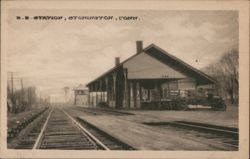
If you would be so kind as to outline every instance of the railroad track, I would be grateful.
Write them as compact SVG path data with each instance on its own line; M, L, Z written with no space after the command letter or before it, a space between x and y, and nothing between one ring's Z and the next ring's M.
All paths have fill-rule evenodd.
M131 146L127 145L124 143L117 140L108 134L99 130L98 128L94 128L94 126L89 126L84 122L74 118L68 113L64 109L54 108L47 111L45 115L38 120L31 130L26 133L19 141L15 147L17 149L50 149L83 150L134 150Z
M39 136L41 129L43 126L49 113L49 109L47 109L44 113L30 123L31 124L27 126L29 127L22 131L24 131L25 132L21 132L20 137L18 136L15 143L13 143L13 148L16 149L32 149L36 141L38 136Z
M12 127L8 127L7 132L7 139L9 143L11 139L15 137L27 126L35 120L47 110L49 108L44 108L44 109L35 113L31 113L25 116L24 118L17 121L16 120L16 124Z
M204 138L209 140L208 144L222 145L221 149L225 150L234 151L238 150L239 141L238 137L239 139L238 129L211 125L207 124L191 122L183 121L173 121L169 122L160 122L142 123L147 125L154 126L162 128L167 129L171 128L182 133L183 133L188 136L189 135L195 136L197 138Z
M54 108L50 113L46 121L36 142L34 145L33 149L57 149L78 150L109 150L106 146L84 128L68 114L63 110L62 109Z

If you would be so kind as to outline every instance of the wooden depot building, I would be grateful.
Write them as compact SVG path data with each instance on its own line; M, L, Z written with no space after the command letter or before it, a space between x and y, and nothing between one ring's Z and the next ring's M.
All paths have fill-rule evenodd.
M166 100L174 93L180 93L185 94L186 91L191 90L196 90L201 86L214 86L217 82L212 78L181 60L170 54L156 45L152 44L143 49L143 44L141 40L136 42L137 53L124 61L120 63L119 58L115 57L115 67L114 67L106 72L87 84L89 91L88 102L90 107L94 107L104 105L107 107L130 109L142 109L145 103L155 102L159 101ZM158 108L158 105L154 106Z

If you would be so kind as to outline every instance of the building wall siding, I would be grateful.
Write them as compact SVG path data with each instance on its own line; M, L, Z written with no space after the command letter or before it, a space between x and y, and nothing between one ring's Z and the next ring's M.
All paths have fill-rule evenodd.
M123 64L123 67L128 69L128 79L146 79L146 78L150 79L169 78L187 78L185 77L187 76L182 73L177 71L169 66L166 65L157 60L150 56L145 53L140 53L140 54L136 56L132 59L128 61Z
M178 80L178 86L179 90L195 90L196 88L196 83L195 79L191 78L186 78L184 79Z
M87 107L88 105L88 95L76 95L76 105L78 106L82 106Z

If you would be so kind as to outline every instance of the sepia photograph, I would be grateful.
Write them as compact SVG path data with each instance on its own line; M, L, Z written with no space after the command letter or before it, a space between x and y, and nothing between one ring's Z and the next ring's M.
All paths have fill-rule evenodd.
M89 153L121 152L120 157L125 157L121 154L137 153L150 151L152 156L156 152L165 153L161 157L167 158L167 152L187 152L230 153L239 155L242 148L240 139L245 141L246 146L243 155L248 148L248 133L241 129L241 124L247 129L249 116L242 115L241 111L247 113L249 109L249 67L246 62L249 58L249 50L245 49L241 39L243 28L240 9L148 9L137 7L132 7L128 9L104 7L92 9L85 7L54 5L44 2L44 7L37 5L14 5L10 2L5 5L1 29L2 34L1 65L1 116L1 144L2 152L16 152L17 157L25 157L25 153L48 153L59 153L75 152L80 154ZM244 61L248 66L242 66L240 59ZM241 89L245 82L247 87ZM108 154L111 159L113 154ZM76 157L87 157L79 155Z

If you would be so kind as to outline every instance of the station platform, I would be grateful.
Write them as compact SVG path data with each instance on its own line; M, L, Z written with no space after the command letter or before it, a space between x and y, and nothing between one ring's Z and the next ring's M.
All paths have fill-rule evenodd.
M154 122L175 121L184 121L195 122L214 125L227 127L238 128L238 110L237 108L233 108L233 109L225 111L220 111L206 110L197 110L195 109L187 111L132 111L134 112L128 111L135 114L135 116L134 120L138 122Z
M215 111L210 109L193 108L189 110L185 111L167 110L127 110L121 109L123 110L107 108L103 109L99 108L89 108L91 111L91 109L102 111L100 110L110 111L121 112L121 114L126 114L120 117L120 118L134 122L140 123L147 122L157 122L178 121L182 121L195 122L214 125L227 127L238 128L238 107L229 106L226 111ZM129 113L131 115L125 115Z
M97 116L89 115L85 115L81 116L77 116L81 119L87 122L101 130L120 140L121 141L126 143L138 150L215 150L216 148L208 143L201 142L201 140L197 139L183 135L182 132L177 132L171 129L167 131L163 129L156 129L138 122L134 122L133 120L127 120L122 116L116 117L108 115L95 115ZM128 117L133 117L129 115Z

